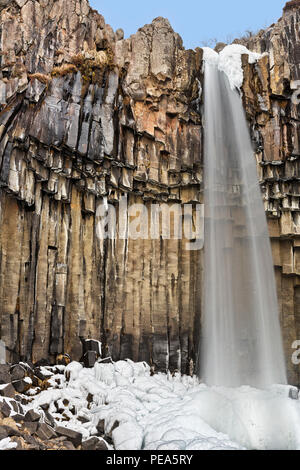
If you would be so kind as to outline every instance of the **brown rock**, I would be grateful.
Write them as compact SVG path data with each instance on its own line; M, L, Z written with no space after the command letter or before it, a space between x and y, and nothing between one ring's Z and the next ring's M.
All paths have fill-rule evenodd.
M1 430L6 433L7 437L18 436L18 437L22 435L21 434L19 430L15 427L13 427L11 426L6 424L1 426ZM11 423L14 424L15 426L15 423Z
M59 426L55 428L55 430L56 434L60 436L66 437L75 447L76 448L81 444L82 440L82 434L76 431L67 428L61 427L63 426Z
M7 432L4 428L0 427L0 442L3 438L4 439L8 437L9 437Z
M19 364L15 364L17 365L12 366L10 370L11 380L12 381L18 381L22 380L26 376L26 372L27 372L25 367Z
M89 422L90 420L87 418L83 416L79 416L78 415L77 420L84 424L85 423Z
M118 29L117 29L115 33L116 41L119 41L124 39L124 30L120 28Z
M105 421L104 419L100 419L96 427L98 432L101 434L99 435L104 435L105 433Z
M113 424L110 430L107 434L107 438L108 436L111 440L112 438L112 434L114 430L118 427L119 427L120 424L119 421L116 420Z
M38 422L30 421L26 420L23 416L24 423L24 427L33 435L37 430L38 426Z
M12 419L17 423L23 423L24 419L24 415L18 413L14 415L13 414Z
M32 384L32 383L26 380L23 379L12 382L12 384L16 392L21 393L25 393L31 388Z
M0 364L0 385L2 384L6 384L11 382L11 377L9 372L10 368L10 365Z
M0 389L0 396L5 396L9 398L13 398L14 397L16 392L15 389L12 384L8 384L4 386L1 386Z
M40 444L33 436L26 434L22 434L22 438L24 442L25 441L26 444L23 446L27 449L25 450L41 450L41 448Z
M61 365L68 365L71 361L71 359L69 355L67 354L61 354L57 356L56 360L56 364Z
M54 427L55 425L55 421L53 417L48 410L45 410L44 413L44 419L45 423L49 425L50 427Z
M10 400L10 405L15 412L18 413L16 412L20 411L20 405L14 400Z
M108 447L104 440L100 439L96 437L91 437L91 438L87 440L82 442L81 449L84 450L108 450Z
M24 421L29 422L38 422L40 420L41 416L40 414L35 411L31 409L32 410L27 411L26 415L25 413Z
M0 413L1 413L3 417L9 417L11 413L11 408L5 400L2 402L0 402Z
M35 433L41 440L49 440L56 437L56 433L55 433L54 429L53 429L45 423L39 423L37 430Z
M76 449L73 443L69 441L65 441L63 445L63 449L66 450L67 450L71 451L76 450Z

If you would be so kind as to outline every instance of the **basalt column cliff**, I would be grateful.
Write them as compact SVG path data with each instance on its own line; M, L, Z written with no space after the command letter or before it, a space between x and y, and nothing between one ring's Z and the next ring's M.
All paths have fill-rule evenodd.
M195 360L201 326L202 251L186 250L186 240L171 239L105 240L97 237L97 209L103 200L117 208L121 197L127 194L128 203L168 205L203 202L202 97L202 49L186 50L166 19L158 18L128 39L124 39L122 30L113 31L100 14L92 10L86 0L0 0L1 62L0 99L0 337L7 347L8 361L50 359L64 351L78 361L82 353L81 339L93 338L101 341L105 356L148 361L155 369L191 371ZM243 96L256 150L257 164L272 242L285 347L290 383L299 384L298 366L291 363L292 343L300 337L300 233L299 108L295 95L300 77L299 23L300 17L300 1L288 2L278 23L246 41L248 48L264 54L257 64L248 64L247 56L243 56L244 79Z

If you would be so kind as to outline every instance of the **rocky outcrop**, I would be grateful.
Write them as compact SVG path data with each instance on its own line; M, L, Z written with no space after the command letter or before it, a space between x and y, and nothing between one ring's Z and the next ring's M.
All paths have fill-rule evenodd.
M1 39L0 190L0 311L1 337L9 351L7 360L54 360L55 356L65 351L78 361L83 353L81 339L93 338L101 341L104 354L115 359L129 357L135 360L146 360L156 369L178 369L190 373L198 346L201 312L202 251L187 251L185 239L99 239L97 211L104 201L110 207L117 207L125 194L129 204L143 203L149 211L151 203L171 207L174 202L194 204L202 201L202 49L186 50L166 19L158 18L126 40L120 29L115 33L99 14L91 9L86 0L17 0L12 2L0 2ZM267 53L256 65L249 65L245 59L244 102L256 144L258 166L271 232L287 358L290 364L291 343L298 338L300 303L299 266L299 108L292 100L295 83L300 78L298 40L299 8L297 2L290 2L285 9L283 17L277 24L249 40L248 48ZM298 370L289 364L291 382L298 383ZM122 225L117 211L117 228ZM195 223L195 209L191 217Z
M1 337L10 352L8 359L33 359L52 358L64 351L79 360L82 353L80 337L100 339L107 355L116 358L146 359L158 368L182 368L188 370L189 360L195 353L193 334L200 315L197 298L200 265L198 253L185 251L185 240L99 240L97 236L97 209L105 197L109 205L117 206L122 195L127 194L129 204L142 202L149 207L151 202L171 205L174 201L195 203L200 200L201 164L201 122L200 109L201 51L184 51L180 38L165 19L158 18L127 40L118 40L100 16L89 8L86 1L38 2L29 1L22 5L14 3L2 12L2 82L3 109L1 115L1 265L0 269Z

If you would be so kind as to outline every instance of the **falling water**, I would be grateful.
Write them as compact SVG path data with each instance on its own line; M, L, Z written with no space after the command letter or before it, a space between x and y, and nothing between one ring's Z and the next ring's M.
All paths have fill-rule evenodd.
M204 293L204 309L202 347L201 355L202 359L201 377L208 385L222 385L230 387L249 385L262 388L275 383L286 383L286 378L271 250L266 219L256 171L256 163L240 95L237 89L233 90L226 74L220 70L216 59L215 63L206 60L205 69L205 218Z

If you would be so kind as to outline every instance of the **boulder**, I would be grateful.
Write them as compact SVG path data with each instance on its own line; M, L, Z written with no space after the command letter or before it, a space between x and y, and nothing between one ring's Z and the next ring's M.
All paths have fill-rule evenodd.
M96 428L100 435L104 435L105 433L105 421L104 419L100 419L96 427Z
M48 410L45 410L44 413L44 419L45 423L52 427L56 426L55 425L55 421L53 417Z
M44 440L49 440L56 437L57 435L53 428L51 428L48 424L44 423L39 423L38 426L36 433L35 431L36 436L40 438L41 440L46 441Z
M84 424L90 421L89 419L84 416L78 416L77 419L79 421L83 424Z
M95 351L88 351L84 354L83 359L84 367L88 368L92 368L95 364L97 360L98 355L97 354Z
M40 420L41 416L41 415L32 409L28 411L27 411L26 415L25 413L24 421L29 422L38 422Z
M107 438L108 436L111 440L112 438L112 434L114 430L118 427L119 427L120 424L118 420L116 420L113 424L113 425L110 430L108 434L107 432Z
M1 426L0 429L0 442L3 439L7 438L8 437L9 437L7 432L5 428L4 430L4 427Z
M0 386L0 396L11 398L13 398L16 392L16 391L12 384L6 384L8 385Z
M76 448L81 444L82 440L82 434L79 432L60 426L57 426L55 430L56 434L60 436L65 437L70 441L72 442L72 443Z
M84 450L108 450L108 446L106 442L105 441L94 436L87 440L82 442L81 449Z
M0 364L0 385L2 384L6 384L11 382L11 376L9 370L10 372L10 366L5 364Z
M70 357L68 354L61 354L56 357L56 364L58 365L62 365L66 366L67 365L71 362L71 358Z
M11 408L8 403L4 400L3 402L0 402L0 411L4 417L9 417L11 413Z
M23 446L28 450L40 450L40 445L38 441L31 435L25 434L24 435L23 433L22 438L25 442L27 445ZM30 446L27 446L28 445Z
M298 400L299 396L299 389L296 387L290 387L289 394L289 398L296 400Z
M31 388L32 384L32 382L25 379L29 379L26 377L24 377L24 379L13 381L12 384L15 390L19 393L25 393Z
M69 441L65 441L64 444L64 448L61 450L67 450L71 451L76 450L76 449L73 443Z
M20 364L16 364L11 367L10 372L11 377L11 381L18 381L24 379L27 373L26 368Z
M18 437L21 436L21 432L12 426L6 425L2 425L1 428L2 431L6 433L7 437L18 436ZM14 426L16 424L12 422Z
M12 418L15 422L19 424L23 422L24 420L24 415L23 415L19 413L18 413L14 415L13 414Z
M96 353L97 357L100 357L101 355L101 342L97 340L93 339L85 339L81 338L82 345L83 349L83 355L85 355L88 351L92 351Z
M10 400L10 405L14 411L14 412L18 413L19 411L19 404L14 400Z
M45 373L41 371L39 367L35 367L33 371L34 376L41 380L42 381L44 381L50 377L50 375Z
M38 422L30 421L26 421L23 416L24 424L24 428L25 428L31 433L29 434L34 434L37 430L38 426Z

